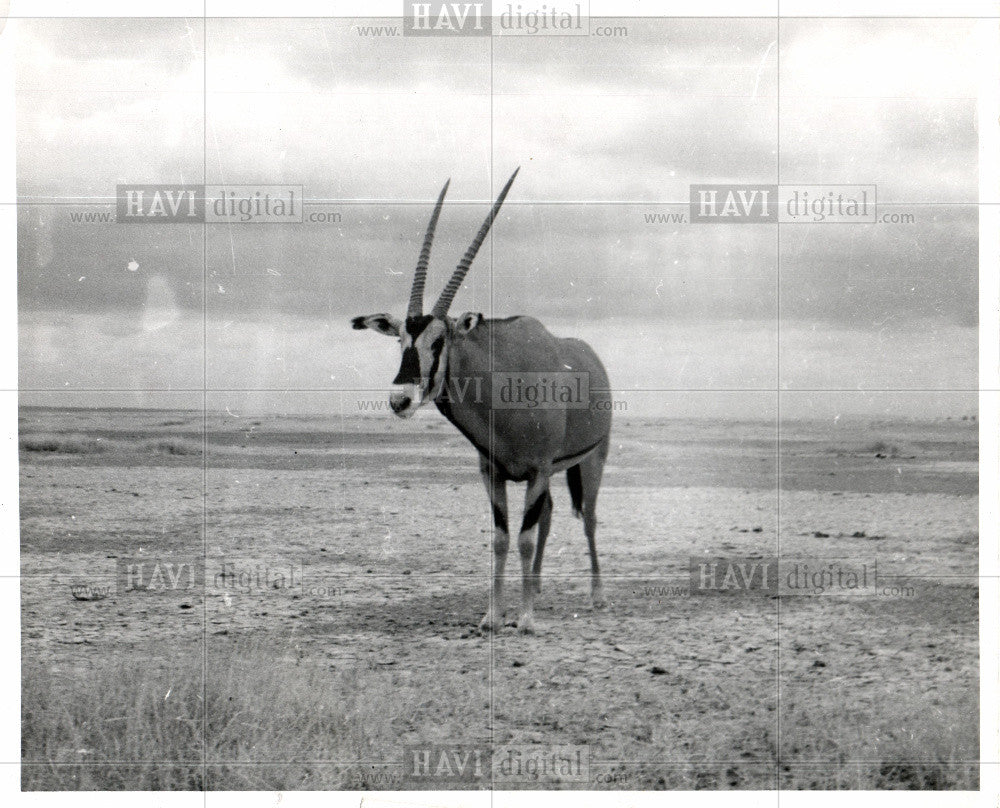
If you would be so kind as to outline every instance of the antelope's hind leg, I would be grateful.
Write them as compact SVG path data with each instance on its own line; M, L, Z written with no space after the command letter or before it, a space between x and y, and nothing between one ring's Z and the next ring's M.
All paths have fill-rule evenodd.
M603 591L597 555L596 542L596 528L597 522L595 510L586 508L583 513L584 527L588 543L588 547L591 560L591 604L593 609L603 609L607 604Z
M580 464L580 482L582 490L581 510L591 563L591 600L593 608L600 609L606 606L601 579L597 553L596 538L597 519L596 514L596 502L608 449L608 440L606 437L604 444Z
M506 482L483 460L480 469L482 478L491 502L494 526L493 548L494 558L492 588L488 609L479 626L480 631L498 630L503 627L504 610L503 599L503 582L506 560L509 547L509 536Z
M532 567L536 595L541 594L541 572L543 555L547 537L550 531L553 503L550 491L546 490L546 499L538 521L538 535Z

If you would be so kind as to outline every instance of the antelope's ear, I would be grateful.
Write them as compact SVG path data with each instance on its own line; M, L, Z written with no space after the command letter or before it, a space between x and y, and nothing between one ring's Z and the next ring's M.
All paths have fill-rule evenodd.
M399 336L401 324L399 320L388 314L382 313L369 315L360 316L352 318L352 328L358 330L371 329L388 336Z
M482 313L466 312L456 318L456 331L460 334L465 334L475 329L484 319Z

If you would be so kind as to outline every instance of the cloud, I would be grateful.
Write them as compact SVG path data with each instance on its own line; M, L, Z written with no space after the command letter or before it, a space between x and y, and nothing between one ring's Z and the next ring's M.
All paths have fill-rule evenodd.
M202 306L238 348L219 355L236 366L244 354L268 369L279 355L292 384L318 375L308 360L287 364L309 341L342 351L341 317L402 308L431 202L446 177L453 179L432 260L429 296L439 288L475 232L497 187L517 164L523 167L508 202L454 306L499 315L529 313L592 335L621 364L647 344L712 346L725 370L701 372L706 384L766 378L769 365L741 357L740 345L770 345L780 307L793 366L812 384L842 376L866 345L889 345L890 360L868 357L866 379L916 379L907 349L949 379L956 355L913 338L916 329L965 347L977 321L978 232L975 204L977 190L976 71L971 64L975 24L967 22L783 20L779 53L775 20L646 20L626 19L629 37L450 39L360 37L357 20L208 20L158 20L17 20L18 191L22 199L103 200L106 206L19 205L18 258L24 380L54 384L74 361L93 362L96 376L111 379L128 354L160 384L187 373L167 348L194 362ZM881 209L915 213L913 225L797 225L774 229L755 225L720 227L658 223L648 216L684 212L690 183L775 181L778 175L779 125L782 182L879 184L879 201L922 204ZM114 224L111 196L117 183L202 182L300 184L341 220L329 224L210 226L128 226ZM74 213L112 211L111 222L73 220ZM683 360L646 351L666 362L668 380ZM628 325L635 318L648 338L633 342ZM660 371L645 366L625 375L656 376ZM120 372L127 381L145 379L134 369ZM813 331L835 336L814 344ZM77 357L76 342L95 349Z
M911 209L917 221L913 224L846 225L798 224L782 228L782 311L792 318L842 322L879 330L909 327L915 321L938 318L945 322L965 326L975 326L978 314L978 209L974 206L919 206Z
M782 23L782 93L796 103L800 98L937 99L974 99L978 91L979 74L978 53L974 40L979 22L961 19L842 19L784 19Z

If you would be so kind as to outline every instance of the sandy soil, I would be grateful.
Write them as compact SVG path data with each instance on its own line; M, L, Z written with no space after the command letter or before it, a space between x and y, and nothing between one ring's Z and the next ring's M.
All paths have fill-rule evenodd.
M422 693L421 711L396 715L385 701L394 737L374 739L368 758L395 763L406 744L573 744L590 746L590 780L561 787L618 788L754 788L850 785L853 770L877 763L888 785L907 786L908 762L935 758L957 768L978 758L977 426L959 421L783 425L779 457L775 424L619 420L599 504L599 545L609 609L588 609L589 571L581 524L571 517L564 478L554 485L555 510L533 636L519 636L513 628L482 638L471 631L486 608L490 573L490 516L471 447L442 420L243 418L182 412L24 409L21 414L22 655L28 661L83 674L98 660L132 655L162 658L206 655L210 676L213 660L253 640L300 664L332 671L377 670L401 689ZM690 558L768 558L780 555L784 563L876 569L885 589L690 595ZM125 558L145 562L206 560L204 586L127 592L115 570ZM512 608L520 591L517 551L508 562ZM217 578L225 567L263 580L235 582ZM521 511L520 488L510 490L512 512ZM287 571L300 582L289 587L275 577ZM456 701L456 688L475 697Z

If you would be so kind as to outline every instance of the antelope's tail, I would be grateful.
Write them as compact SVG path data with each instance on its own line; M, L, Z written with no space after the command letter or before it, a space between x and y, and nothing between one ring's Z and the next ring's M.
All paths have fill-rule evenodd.
M573 513L575 517L582 518L583 489L580 464L567 468L567 481L571 497Z

